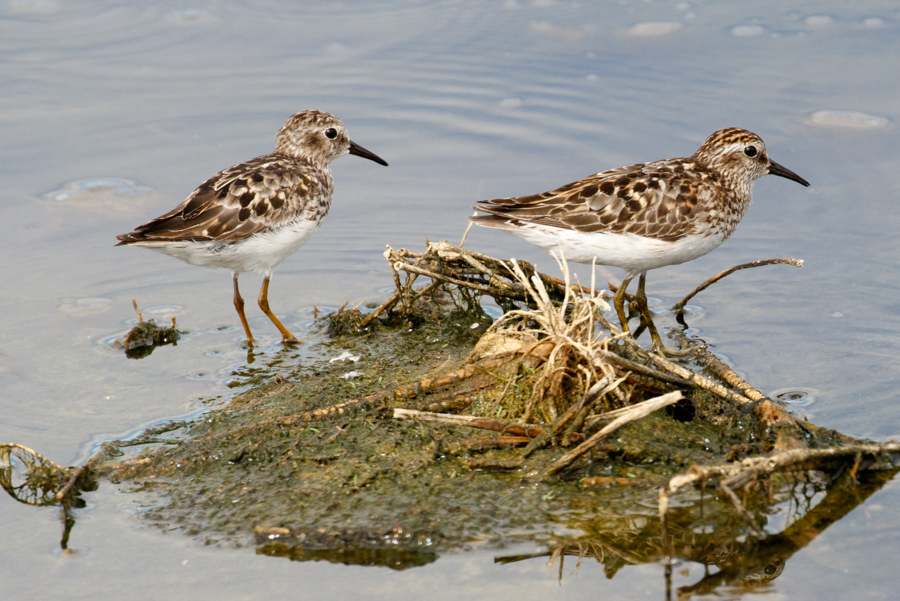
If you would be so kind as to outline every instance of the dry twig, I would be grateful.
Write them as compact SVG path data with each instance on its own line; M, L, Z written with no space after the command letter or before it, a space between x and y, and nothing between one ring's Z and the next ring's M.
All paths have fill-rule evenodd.
M577 447L556 460L543 474L541 479L545 479L565 468L578 458L593 448L596 444L621 427L627 424L640 419L661 408L675 403L683 398L681 391L676 391L630 406L628 411L603 428Z
M445 414L402 408L395 408L392 415L396 419L413 419L421 421L430 421L453 425L494 431L513 436L526 437L530 440L542 435L545 429L538 426L480 417L451 414ZM582 436L573 436L572 441L577 442L585 438Z
M731 488L740 488L755 480L778 471L797 468L804 468L837 459L855 457L860 454L874 456L881 456L900 453L900 443L891 442L887 443L853 444L837 447L818 449L809 449L803 448L777 452L768 456L747 458L738 463L728 463L710 466L693 466L684 474L673 477L665 490L670 495L687 485L704 481L708 479L718 479Z
M710 466L693 465L686 473L671 478L667 486L660 488L659 501L659 509L663 527L663 536L666 537L665 520L669 497L685 486L713 479L717 480L721 489L725 493L751 526L756 536L763 538L766 534L761 531L733 490L748 486L763 477L779 472L797 469L812 469L825 463L837 460L854 458L854 469L859 469L862 456L881 457L900 453L900 443L890 442L888 443L852 444L844 446L819 449L809 449L803 448L777 452L768 456L747 458L738 463L729 463Z
M791 257L789 258L784 258L764 260L760 260L738 265L717 274L699 286L672 307L670 310L678 313L679 319L679 323L683 323L683 307L697 294L723 278L739 270L775 264L787 264L799 267L803 266L803 260L798 260Z

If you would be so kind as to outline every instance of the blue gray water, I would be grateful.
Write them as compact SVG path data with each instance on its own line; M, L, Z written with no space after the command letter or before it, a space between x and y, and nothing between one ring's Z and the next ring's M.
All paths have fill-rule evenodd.
M101 2L86 0L7 0L0 4L0 279L0 441L24 443L63 465L84 461L95 445L164 419L195 413L231 392L232 372L246 361L227 273L203 270L142 249L113 247L115 236L171 208L215 171L273 149L274 134L289 114L306 107L331 111L344 120L353 139L391 162L388 169L347 156L334 164L337 191L331 215L310 243L278 268L269 294L274 311L300 336L318 308L382 299L391 282L381 253L385 246L421 248L425 239L459 241L474 200L540 192L614 166L691 154L709 133L724 126L747 127L764 137L773 158L814 183L810 190L776 177L757 182L755 205L730 241L703 259L650 273L649 292L656 308L667 307L708 276L739 262L789 255L806 260L804 268L772 267L737 273L694 299L692 328L763 392L799 396L798 409L818 424L885 441L900 436L900 202L900 139L900 9L890 1L729 2L624 0L605 2L435 0L368 2ZM663 596L661 566L628 567L610 581L589 561L561 582L540 560L498 568L487 553L451 557L409 572L285 562L238 551L200 548L183 536L143 528L126 495L104 486L80 513L71 556L59 554L57 510L34 510L0 497L0 582L5 598L241 599L309 591L328 598L574 598ZM793 558L780 577L754 598L890 597L897 586L898 485L891 484ZM133 325L132 297L157 321L175 317L192 335L142 361L129 361L107 345ZM555 264L539 250L497 231L475 230L466 246L486 253L528 259L550 272ZM254 307L247 313L269 356L278 355L277 332ZM700 565L676 569L676 586L701 578ZM260 280L244 276L244 295L252 299ZM302 349L283 360L303 361Z

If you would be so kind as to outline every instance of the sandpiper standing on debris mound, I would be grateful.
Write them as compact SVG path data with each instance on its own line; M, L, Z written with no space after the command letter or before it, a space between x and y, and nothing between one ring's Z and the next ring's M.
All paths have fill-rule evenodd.
M119 245L139 245L175 257L191 264L214 268L227 268L233 272L234 302L249 343L254 341L244 311L244 302L239 292L238 277L242 272L255 271L264 277L258 300L259 306L280 331L286 343L300 342L282 324L270 310L267 298L269 282L275 266L306 243L329 211L333 193L333 182L330 167L333 160L347 153L366 158L385 166L388 162L351 141L342 122L328 112L305 110L290 117L278 133L275 151L223 170L202 184L182 203L172 211L138 227L132 232L118 236Z
M671 159L623 167L599 173L543 194L481 201L474 209L488 214L470 217L475 224L507 231L546 250L560 253L569 261L615 266L626 270L626 275L614 297L614 304L624 331L629 332L624 309L625 290L635 275L640 275L636 299L646 314L645 278L648 270L689 261L704 255L720 245L732 234L751 204L753 181L767 174L779 175L809 187L807 180L769 159L763 140L753 132L737 128L726 128L713 133L691 157ZM655 347L663 348L655 328L651 328Z

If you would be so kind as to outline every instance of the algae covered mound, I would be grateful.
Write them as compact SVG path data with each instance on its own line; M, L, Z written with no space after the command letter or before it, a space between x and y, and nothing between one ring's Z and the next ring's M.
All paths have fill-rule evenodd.
M475 374L429 392L418 385L436 373L459 374L471 349L462 337L448 345L446 333L449 328L468 329L473 321L463 314L410 330L408 323L322 344L322 359L236 397L226 408L209 412L185 427L180 445L156 450L113 471L113 478L157 499L147 518L207 540L243 545L257 543L263 553L403 567L420 563L437 552L485 544L500 546L515 540L544 539L550 531L571 531L564 516L584 513L575 507L598 503L618 514L640 497L655 498L657 486L697 457L710 436L724 446L714 428L703 428L702 434L664 413L624 431L618 441L596 453L597 459L618 455L616 463L591 461L571 475L572 479L589 475L625 479L628 484L611 490L560 481L541 483L532 478L567 449L557 446L523 460L520 443L509 444L502 433L484 434L465 428L449 428L441 422L393 418L394 407L444 408L463 403L495 408L490 397L503 393L504 383L496 374ZM654 446L667 446L663 462L641 441L658 436ZM327 361L344 353L362 358L354 364ZM693 438L696 456L682 446ZM342 379L351 370L363 374L355 379ZM526 394L522 387L504 398ZM341 411L329 408L349 402ZM678 440L677 457L670 448Z
M846 482L826 472L792 471L788 480L753 459L781 453L783 468L814 466L816 448L854 441L797 420L688 338L678 338L690 358L676 361L647 351L605 319L606 304L600 296L570 283L538 274L527 264L501 262L441 243L422 253L387 250L398 292L366 316L352 309L327 317L332 338L315 346L319 358L235 397L228 405L186 424L180 443L103 469L142 497L149 519L212 542L253 546L265 554L405 568L435 560L437 553L486 545L501 547L515 541L538 541L557 555L593 555L612 572L626 564L670 558L679 544L684 557L732 545L741 565L760 559L738 543L749 532L757 533L799 480L830 498L846 498ZM852 473L877 465L878 450L859 451ZM485 296L507 310L494 324L481 308ZM766 556L783 559L799 547L790 536ZM712 494L683 486L712 479ZM432 279L425 287L412 286L420 275ZM739 481L743 503L729 486Z

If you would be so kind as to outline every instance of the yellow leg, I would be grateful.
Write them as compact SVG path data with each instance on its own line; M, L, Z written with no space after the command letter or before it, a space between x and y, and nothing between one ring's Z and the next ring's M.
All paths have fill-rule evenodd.
M639 281L638 291L636 296L635 301L638 306L642 321L642 328L644 324L649 331L652 339L651 350L654 350L663 356L685 356L691 354L695 351L694 347L690 346L681 350L673 350L666 347L663 342L656 327L651 314L644 289L645 285L645 272Z
M628 286L636 274L632 272L628 272L616 292L613 299L615 308L623 331L625 333L630 333L627 319L624 308L625 293Z
M259 307L269 318L279 330L283 337L283 342L288 343L299 343L303 342L296 338L288 331L271 311L267 300L268 288L270 279L267 275L263 281L263 283L258 300Z
M243 327L248 338L248 342L252 344L254 340L244 312L244 301L239 292L238 281L239 274L235 272L233 276L234 296L234 305L239 315Z
M651 315L645 291L646 272L642 272L640 276L637 294L635 298L637 302L642 319L646 325L650 333L652 340L651 348L664 353L667 350L662 341Z

